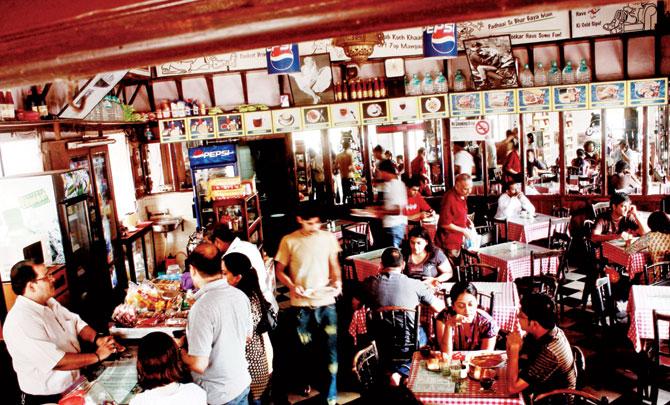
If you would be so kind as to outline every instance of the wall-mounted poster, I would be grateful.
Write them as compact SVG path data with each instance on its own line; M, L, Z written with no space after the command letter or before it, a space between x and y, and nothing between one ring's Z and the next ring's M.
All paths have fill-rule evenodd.
M447 99L445 95L434 95L430 96L419 97L421 119L431 119L444 118L448 117L449 112L448 111Z
M390 99L389 102L391 121L396 122L400 122L417 120L419 116L418 98L414 97L403 97L405 98Z
M632 80L628 82L628 104L631 106L646 105L658 105L667 104L668 100L667 89L667 78L657 78L659 79L637 80Z
M293 96L294 105L298 106L313 105L334 102L334 94L332 82L332 75L330 58L329 54L319 54L321 55L300 56L300 72L290 74L289 77L291 92Z
M195 117L187 119L187 127L190 140L202 140L215 139L216 137L214 121L215 117L213 116L203 116L201 117Z
M482 115L482 97L480 92L471 92L467 93L463 93L449 94L450 98L451 116L456 117L475 116Z
M159 121L160 137L161 143L179 142L188 140L185 121L182 119L173 119L171 120L163 120Z
M257 112L244 113L245 127L245 131L246 135L255 135L272 134L272 113L269 111L255 111Z
M218 137L222 138L229 137L236 137L240 136L244 134L244 124L242 114L228 114L217 116L217 129Z
M272 111L274 131L276 133L284 133L288 132L299 131L302 129L301 122L301 116L299 108L291 108L287 109L276 110Z
M484 92L484 114L498 114L513 113L517 112L516 91L514 90L497 90L491 91Z
M88 81L71 102L65 105L59 114L59 118L84 119L91 111L116 85L126 74L127 70L116 71L98 74Z
M585 9L577 9L571 11L572 33L572 37L576 38L616 34L629 32L653 30L657 22L657 0L650 0L642 2L624 2L619 4L607 5Z
M477 38L463 41L470 66L473 81L477 90L481 90L507 88L518 88L517 72L515 59L512 53L510 35L502 35L484 38Z
M536 87L534 88L528 88L518 89L518 105L519 112L532 112L551 111L551 87Z
M590 104L591 108L621 107L625 107L626 103L626 81L612 81L614 82L591 83L590 96Z
M362 102L361 106L364 124L371 124L388 123L388 105L386 100L378 100L376 101Z
M556 111L575 110L588 108L589 97L588 96L589 85L585 84L580 84L576 85L565 85L552 87L553 95L553 109Z
M360 103L341 103L339 104L330 105L331 113L330 112L332 127L355 127L360 125L361 121Z
M322 106L306 107L302 108L303 125L304 129L311 129L309 130L318 129L324 129L329 128L330 124L329 114L329 110L328 106Z

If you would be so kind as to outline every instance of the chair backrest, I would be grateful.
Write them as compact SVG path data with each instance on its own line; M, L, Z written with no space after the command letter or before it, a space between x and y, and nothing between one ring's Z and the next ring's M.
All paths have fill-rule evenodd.
M599 320L603 326L610 326L614 324L615 316L615 303L612 294L609 276L604 276L596 280L592 306Z
M586 358L581 348L575 345L571 345L573 356L575 363L577 382L576 386L579 389L583 388L585 384L584 385L586 366Z
M590 238L592 231L595 226L595 221L593 220L587 219L583 221L583 223L584 235Z
M546 274L551 273L552 267L553 262L558 266L561 262L566 252L559 250L549 250L545 252L536 252L532 251L530 255L530 267L531 271L530 273L531 277L533 276Z
M664 261L645 266L644 274L645 284L652 285L662 283L670 280L670 261Z
M604 396L600 399L590 393L578 390L568 389L560 389L541 394L536 397L531 398L531 404L535 404L540 405L544 404L567 403L585 405L608 405L609 403L608 399Z
M487 222L492 220L494 218L498 208L498 203L496 199L496 201L488 202L487 201L486 208L487 206L485 215L486 219Z
M368 197L366 192L358 190L352 192L351 196L351 200L354 205L363 205L367 204L368 201Z
M592 204L594 218L598 216L599 214L604 212L608 210L610 207L610 202L608 201L603 201L605 202L600 202Z
M549 223L548 238L551 238L552 234L556 232L567 234L571 219L570 217L563 217L559 218L550 218Z
M369 224L365 221L360 223L355 223L346 225L342 225L342 246L343 256L347 257L351 255L367 252L369 250L368 233Z
M416 308L412 309L394 306L385 306L368 312L367 327L371 336L377 343L382 361L386 363L394 363L398 361L406 361L412 358L412 354L419 348L419 330L421 307L419 304Z
M470 282L481 281L497 281L499 270L497 267L485 264L477 263L479 264L473 264L461 266L457 266L456 270L457 280Z
M430 189L432 194L443 193L446 191L446 186L443 184L439 185L430 185Z
M567 166L567 172L569 176L578 176L580 173L580 168L576 166Z
M659 313L655 310L652 311L653 327L653 356L654 356L653 360L657 366L660 366L661 358L666 358L670 359L670 353L667 349L668 345L661 345L661 341L659 332L660 328L660 323L665 322L664 326L667 331L668 327L668 322L670 322L670 314ZM662 350L665 348L667 350Z
M463 264L463 265L467 265L478 264L481 262L479 255L477 252L466 249L462 249L461 252L461 257Z
M497 244L498 242L498 235L496 231L496 226L488 225L481 226L475 227L476 232L481 236L480 247L484 247Z
M602 251L602 243L591 240L590 237L583 238L583 243L585 250L587 260L581 262L581 267L589 269L589 266L593 266L596 268L590 269L596 272L592 274L598 274L602 269L604 261Z
M353 371L361 387L363 392L367 391L371 391L378 381L379 371L379 355L375 340L372 341L369 346L366 347L356 353L353 359Z
M495 303L495 292L491 291L490 293L478 292L477 295L477 299L479 304L478 307L485 311L490 315L493 316L493 312Z
M509 237L508 234L508 223L507 219L498 219L494 217L491 219L491 223L496 227L498 236L498 240L500 243L507 242Z
M570 209L566 207L554 206L553 205L551 215L554 217L558 217L562 218L571 216L570 215Z

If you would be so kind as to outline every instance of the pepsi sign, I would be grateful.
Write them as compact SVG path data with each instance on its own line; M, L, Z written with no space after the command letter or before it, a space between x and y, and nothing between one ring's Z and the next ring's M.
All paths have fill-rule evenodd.
M457 32L455 23L451 23L425 27L423 33L423 49L424 57L435 58L453 58L457 57L458 50L457 43Z
M298 48L298 44L285 45L275 46L266 50L266 55L268 74L283 74L300 72L300 61Z
M213 165L236 162L236 149L234 144L223 144L221 145L217 145L202 147L189 148L188 153L191 166L195 168L204 166L205 165Z

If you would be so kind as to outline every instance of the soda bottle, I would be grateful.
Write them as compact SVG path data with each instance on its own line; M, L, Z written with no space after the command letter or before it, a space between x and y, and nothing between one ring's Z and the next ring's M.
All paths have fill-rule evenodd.
M556 61L552 61L551 67L548 74L548 84L551 85L560 85L561 83L561 73L559 69Z
M542 63L538 63L534 74L534 85L537 86L546 86L547 84L547 73Z
M562 75L562 83L565 84L574 84L575 82L575 74L574 70L570 61L567 61L566 65L563 70Z
M441 71L439 71L437 76L435 80L434 88L434 92L442 94L443 93L447 93L448 89L447 88L447 81L445 77Z
M461 70L459 70L461 69L457 70L455 75L454 78L454 91L465 91L466 89L466 82Z
M589 83L591 80L591 73L589 68L586 63L586 62L585 58L580 61L580 65L578 70L576 74L576 82L579 83Z
M430 72L426 72L424 76L424 78L421 85L421 93L426 95L433 94L434 92L434 83L431 75Z
M525 64L523 69L519 75L520 82L522 87L533 87L534 85L534 79L533 74L529 68L529 64Z

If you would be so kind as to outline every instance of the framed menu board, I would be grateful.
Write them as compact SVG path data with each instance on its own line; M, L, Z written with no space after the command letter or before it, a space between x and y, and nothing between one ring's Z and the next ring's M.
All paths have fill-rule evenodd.
M517 112L516 91L513 89L506 90L484 91L484 114L502 114L515 113Z
M257 111L255 112L245 113L244 118L246 135L255 135L272 134L272 113L269 111Z
M387 123L389 118L388 113L388 104L387 100L376 100L374 101L362 102L361 106L363 118L363 124L372 124Z
M188 138L185 121L182 119L170 119L159 121L160 139L161 143L179 142L188 140Z
M587 109L589 101L589 84L577 84L575 85L564 85L552 87L553 95L553 109L556 111Z
M417 120L419 117L419 106L417 97L402 97L404 98L389 99L389 105L391 121L396 122L400 122Z
M239 114L233 114L219 115L216 117L217 121L217 134L219 138L234 137L240 136L244 134L244 122L242 114L238 113Z
M450 94L451 117L477 116L482 115L482 92L468 92L466 93L460 93Z
M214 116L202 116L200 117L193 117L187 119L187 128L190 140L210 140L216 138L215 126L214 122L215 118Z
M526 88L518 89L517 92L518 108L519 112L533 112L550 111L552 107L551 104L551 87L535 87L533 88Z
M361 122L360 104L356 102L352 102L348 103L343 103L335 104L330 106L330 111L331 123L333 127L352 127L359 126Z
M304 129L308 130L321 129L326 129L330 127L330 117L329 113L330 111L327 105L320 106L303 107L302 110L303 125Z
M668 103L667 86L667 78L656 78L658 79L636 80L628 81L628 106L651 105L660 105Z
M447 100L446 95L442 94L440 95L436 95L419 97L419 101L420 107L421 118L426 119L431 119L446 118L449 114Z
M626 105L626 81L612 81L614 82L592 83L590 85L590 104L591 108L623 107Z
M291 108L287 109L276 110L272 111L274 133L283 133L288 132L299 131L302 129L301 120L301 112L299 108Z

